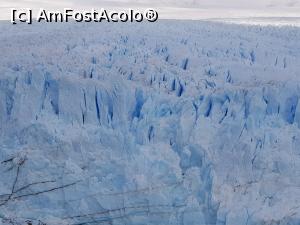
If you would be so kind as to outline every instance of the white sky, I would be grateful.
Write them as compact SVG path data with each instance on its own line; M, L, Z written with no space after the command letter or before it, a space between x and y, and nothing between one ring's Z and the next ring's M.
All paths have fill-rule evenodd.
M0 0L0 19L10 19L10 8L31 8L37 10L40 8L44 8L54 10L62 10L63 8L86 9L90 9L94 7L95 9L104 7L117 9L136 8L141 9L150 7L156 9L159 13L159 18L192 19L230 17L253 17L257 16L280 17L300 17L300 0L104 0L106 1L100 0Z

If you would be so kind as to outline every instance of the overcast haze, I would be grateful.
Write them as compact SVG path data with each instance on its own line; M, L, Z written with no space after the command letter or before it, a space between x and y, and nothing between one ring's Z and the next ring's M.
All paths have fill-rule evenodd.
M65 8L63 7L82 9L107 7L108 8L144 8L151 7L157 9L159 12L160 18L173 18L184 19L188 18L195 19L199 18L232 17L264 16L285 17L295 17L300 16L300 0L231 0L152 0L109 0L107 1L95 0L18 0L14 1L10 0L0 0L0 19L10 19L10 8L23 8L21 7L37 9L42 8L59 10Z

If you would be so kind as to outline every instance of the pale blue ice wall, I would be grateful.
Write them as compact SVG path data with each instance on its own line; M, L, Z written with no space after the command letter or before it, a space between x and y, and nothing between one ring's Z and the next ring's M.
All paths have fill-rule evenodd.
M47 224L144 224L179 225L224 224L230 225L251 224L299 224L300 168L299 98L300 32L298 28L250 27L194 22L175 22L165 21L153 24L115 25L110 24L50 25L42 28L37 25L16 27L1 24L4 31L0 36L1 55L0 60L0 173L0 215L3 224L22 223L28 219L37 225L39 219Z

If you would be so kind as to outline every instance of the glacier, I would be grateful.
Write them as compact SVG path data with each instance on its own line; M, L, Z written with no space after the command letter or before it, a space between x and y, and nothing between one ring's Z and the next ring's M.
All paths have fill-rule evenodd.
M52 225L63 224L75 225L96 224L125 225L300 225L300 109L298 105L300 94L300 27L286 26L278 27L225 24L216 22L162 20L156 23L126 24L40 24L12 26L6 22L0 23L0 188L0 224Z

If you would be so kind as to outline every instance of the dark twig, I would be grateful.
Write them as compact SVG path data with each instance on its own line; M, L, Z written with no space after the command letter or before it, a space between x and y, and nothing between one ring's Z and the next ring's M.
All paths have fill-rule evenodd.
M81 215L66 217L62 219L72 219L86 217L100 215L107 214L115 212L121 212L126 210L135 209L145 209L149 210L149 208L179 208L187 206L185 204L179 205L162 205L164 204L156 205L150 205L146 204L148 205L131 206L127 206L121 207L120 208L110 209L102 211L91 213Z
M63 189L70 186L74 185L80 181L77 181L66 185L61 185L63 186L56 187L49 189L45 190L32 193L25 194L16 196L12 198L12 200L17 199L23 198L24 197L33 196L49 192L54 191L59 189Z
M6 164L4 163L12 162L15 157L11 157L13 158L10 158L1 162L1 164Z
M28 188L32 186L41 184L52 183L57 182L53 180L51 180L49 181L34 182L29 184L28 184L14 191L14 193L17 193Z

